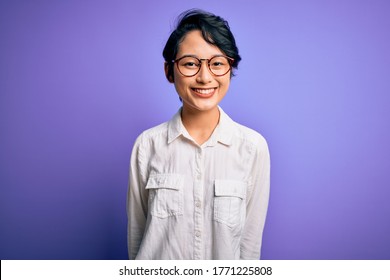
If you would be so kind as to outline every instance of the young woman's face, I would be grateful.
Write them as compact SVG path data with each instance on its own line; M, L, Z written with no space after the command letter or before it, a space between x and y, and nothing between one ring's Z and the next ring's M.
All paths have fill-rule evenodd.
M183 102L183 109L193 111L207 111L217 109L217 106L226 94L228 90L230 82L230 71L223 76L215 77L210 71L207 65L207 61L202 61L202 65L199 72L195 76L189 77L183 76L176 67L177 65L174 66L174 82L176 90ZM180 58L187 55L195 56L200 59L209 59L217 55L224 55L222 51L216 46L209 44L204 40L200 31L196 30L187 33L184 39L180 44L178 53L176 58Z

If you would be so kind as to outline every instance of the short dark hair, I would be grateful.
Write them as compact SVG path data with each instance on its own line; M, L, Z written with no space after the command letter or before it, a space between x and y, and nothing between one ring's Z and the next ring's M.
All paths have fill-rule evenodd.
M203 39L210 44L217 46L225 55L234 59L232 67L236 69L241 59L236 44L235 39L230 29L228 22L222 18L211 13L196 9L192 9L182 13L178 18L177 28L172 32L163 50L163 56L165 60L167 69L167 80L174 81L173 72L174 63L171 62L175 60L178 52L180 43L184 40L186 34L191 31L196 30L201 31Z

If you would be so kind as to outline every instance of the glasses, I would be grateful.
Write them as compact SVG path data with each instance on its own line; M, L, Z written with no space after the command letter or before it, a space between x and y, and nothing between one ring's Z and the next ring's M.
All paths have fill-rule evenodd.
M200 59L194 56L187 55L173 61L171 62L176 63L178 70L183 76L190 77L195 76L200 70L202 65L202 61L206 61L209 69L211 73L215 76L222 76L226 74L231 70L234 59L223 55L218 55L213 57L209 59Z

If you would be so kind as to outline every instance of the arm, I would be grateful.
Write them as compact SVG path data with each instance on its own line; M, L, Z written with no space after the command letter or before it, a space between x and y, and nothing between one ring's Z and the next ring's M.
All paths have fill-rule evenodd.
M128 231L127 239L128 241L128 249L129 259L135 259L137 255L144 233L147 215L148 200L148 194L145 189L146 181L146 168L144 168L146 162L144 156L141 146L142 142L142 135L137 138L137 139L134 145L131 157L130 166L127 200Z
M254 153L255 153L251 171L251 180L248 195L246 209L246 220L241 240L240 248L241 252L240 259L260 259L260 254L263 231L265 223L268 206L270 186L270 158L267 144L263 138L262 140L256 147Z

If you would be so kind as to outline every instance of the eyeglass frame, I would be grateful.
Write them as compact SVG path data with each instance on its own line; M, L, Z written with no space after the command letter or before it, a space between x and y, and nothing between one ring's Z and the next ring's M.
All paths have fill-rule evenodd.
M174 65L175 63L180 74L186 77L192 77L198 74L199 73L202 66L202 61L207 61L207 64L209 71L213 76L218 77L224 76L232 70L232 64L234 63L234 59L225 55L216 55L212 57L209 59L201 59L193 55L185 55L177 59L171 61ZM181 72L179 67L178 62L187 57L191 57L196 59L200 62L199 65L198 70L192 75L186 75ZM226 73L220 75L216 75L211 69L210 65L210 61L216 57L222 57L227 58L229 65L229 71L228 69Z

